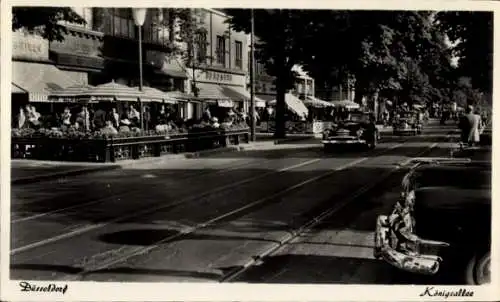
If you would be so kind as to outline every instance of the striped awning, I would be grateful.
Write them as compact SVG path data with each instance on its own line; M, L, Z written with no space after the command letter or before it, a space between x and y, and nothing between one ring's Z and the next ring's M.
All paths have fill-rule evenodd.
M226 100L230 100L230 98L226 95L224 93L220 85L213 84L201 83L197 83L196 86L199 89L198 98L202 100L211 101Z
M112 82L96 86L92 89L83 95L93 100L100 101L112 101L116 100L121 101L129 101L133 102L138 101L139 98L144 98L145 94L141 92L137 89L124 85L116 83L113 80Z
M55 90L49 94L49 98L51 101L58 102L76 102L83 101L86 99L83 95L95 87L91 85L73 85L60 90Z
M155 88L146 86L142 86L142 91L145 95L141 100L145 102L162 102L169 103L173 104L176 103L176 100L168 96L167 93ZM133 88L139 90L138 86Z
M311 96L307 96L305 100L304 99L304 104L309 105L316 108L322 108L331 107L335 106L333 104L322 100Z
M307 116L309 112L307 108L301 100L295 96L289 93L285 94L285 102L288 108L295 113L300 116ZM275 105L277 101L275 100L274 100L268 103L272 104L270 105Z
M250 93L243 88L244 87L234 86L221 86L223 93L235 101L250 101L251 97ZM254 96L256 107L265 107L266 103L265 101L256 96Z
M28 62L13 61L12 64L12 93L27 93L29 102L45 102L50 101L49 96L52 92L61 90L65 87L68 87L74 85L82 85L86 84L86 74L82 72L65 71L59 69L53 65Z

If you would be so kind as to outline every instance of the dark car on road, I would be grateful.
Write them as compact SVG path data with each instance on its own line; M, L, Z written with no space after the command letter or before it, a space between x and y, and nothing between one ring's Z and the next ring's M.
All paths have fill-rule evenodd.
M380 134L374 122L370 118L370 114L363 112L358 112L354 113L351 113L347 119L338 122L332 125L332 127L324 132L322 141L325 151L330 151L336 147L345 146L364 146L365 148L374 149L376 146L380 138Z
M380 215L376 222L374 256L385 261L398 269L411 273L441 276L448 274L459 278L458 283L471 284L482 284L490 282L491 204L491 161L487 160L488 148L472 151L464 149L461 158L427 158L415 159L410 170L402 179L401 196L388 215ZM471 155L482 155L477 158L471 158Z
M393 125L393 135L414 135L421 134L423 126L421 121L418 118L418 113L409 111L400 113L400 118L396 119Z

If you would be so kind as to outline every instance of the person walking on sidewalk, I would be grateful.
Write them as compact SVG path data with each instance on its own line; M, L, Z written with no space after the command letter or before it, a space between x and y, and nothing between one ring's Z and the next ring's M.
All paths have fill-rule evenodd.
M466 114L462 117L459 124L461 132L461 139L463 143L467 143L469 146L473 146L479 142L480 126L480 115L474 114L472 106L468 106L466 110Z

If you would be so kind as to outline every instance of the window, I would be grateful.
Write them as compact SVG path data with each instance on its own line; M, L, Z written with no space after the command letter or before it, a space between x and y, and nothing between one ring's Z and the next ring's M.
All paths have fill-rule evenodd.
M240 69L242 69L242 53L243 49L242 42L240 41L235 41L235 66Z
M144 26L145 31L144 40L148 42L161 45L165 45L169 40L168 34L169 36L168 26L164 19L163 10L159 9L152 9L150 13L152 15L151 22L146 22Z
M199 32L197 36L197 59L200 64L206 63L207 49L207 33L205 32Z
M216 49L217 63L222 65L225 66L225 53L226 49L225 44L225 37L221 36L217 36L217 47Z
M130 9L126 8L94 8L94 16L93 29L104 33L110 35L128 38L132 39L136 39L136 34L135 25L133 21Z

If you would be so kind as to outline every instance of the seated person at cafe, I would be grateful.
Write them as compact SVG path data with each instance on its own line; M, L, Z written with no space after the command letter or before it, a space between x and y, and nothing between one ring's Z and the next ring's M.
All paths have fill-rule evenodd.
M130 122L135 126L138 126L140 122L140 118L141 118L139 113L134 107L134 105L130 105L130 106L127 113L127 117Z
M118 131L121 132L130 132L130 125L132 124L130 120L125 116L121 118L123 119L121 120L120 121L120 125Z
M103 128L106 124L105 125L106 117L106 112L101 108L100 108L94 113L93 120L93 124L95 128L95 129L99 129Z
M69 107L65 107L63 112L61 116L61 124L64 126L69 127L71 124L71 119L72 115L70 110Z
M114 129L113 122L109 120L108 119L105 123L105 125L101 130L102 133L105 134L113 135L118 133L118 132L115 127Z

